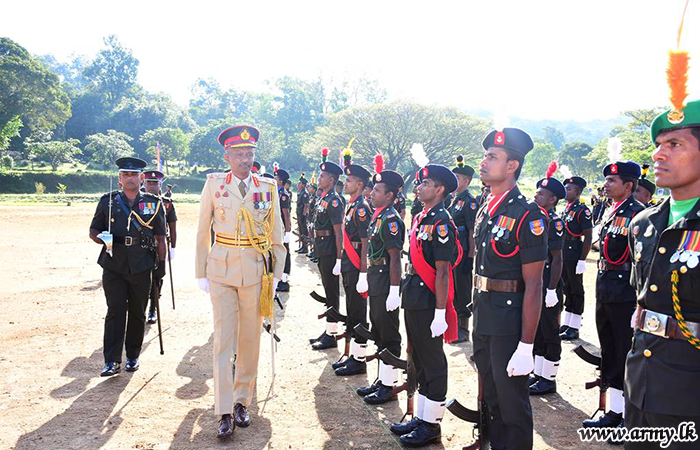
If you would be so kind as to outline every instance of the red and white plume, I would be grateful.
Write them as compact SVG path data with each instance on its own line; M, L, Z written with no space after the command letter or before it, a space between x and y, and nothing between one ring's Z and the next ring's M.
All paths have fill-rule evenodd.
M380 153L379 153L375 155L374 160L374 167L375 173L381 173L384 169L384 159L382 154Z
M554 174L558 168L558 162L556 161L552 161L549 166L546 172L546 178L551 178Z

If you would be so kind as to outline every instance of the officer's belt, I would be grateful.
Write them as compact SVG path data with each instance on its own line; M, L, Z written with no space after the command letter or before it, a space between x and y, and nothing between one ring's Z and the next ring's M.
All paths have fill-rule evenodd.
M330 230L315 230L314 233L315 237L328 237L332 234Z
M565 233L564 236L564 241L570 241L581 242L582 238L581 236L574 236L568 233Z
M511 280L491 279L477 274L474 277L474 288L482 292L492 292L515 293L524 291L524 280Z
M675 317L653 311L644 309L637 317L635 328L647 333L656 335L665 338L683 340L687 340L681 330ZM700 323L690 322L686 321L686 324L693 335L696 336L700 335Z
M263 238L255 238L251 240L248 236L242 236L238 237L221 233L215 233L215 243L226 247L239 248L246 248L253 247L253 243L260 245L267 243L267 239Z
M619 265L614 265L605 260L598 260L598 269L602 271L631 271L631 263L627 262Z
M406 263L405 270L405 274L410 275L418 275L417 271L415 269L411 263Z
M389 259L387 258L379 258L374 260L370 259L369 260L369 265L372 266L381 266L388 265L389 263Z
M138 237L127 236L125 237L113 236L113 243L116 244L122 244L128 247L135 245L139 245L140 241Z
M467 229L467 227L465 226L457 226L457 231L466 231Z
M361 244L363 243L355 241L351 241L351 244L354 249L359 250L361 249Z

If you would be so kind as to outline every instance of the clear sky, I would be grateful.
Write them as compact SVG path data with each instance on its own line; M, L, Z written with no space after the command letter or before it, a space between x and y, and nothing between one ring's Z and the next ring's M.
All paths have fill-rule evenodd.
M377 79L387 88L391 98L408 99L430 104L450 105L465 109L484 109L534 119L608 119L627 109L668 104L665 78L667 51L673 47L685 0L489 1L364 1L247 0L170 2L149 0L91 1L46 1L22 0L3 5L0 34L11 38L35 54L50 53L63 60L73 53L91 55L102 47L102 37L115 33L140 61L139 82L149 90L167 92L180 104L188 102L190 85L199 77L214 77L225 87L259 91L269 89L264 81L285 75L310 79L319 76L336 79L364 76ZM691 53L690 98L700 98L700 0L690 0L682 44Z

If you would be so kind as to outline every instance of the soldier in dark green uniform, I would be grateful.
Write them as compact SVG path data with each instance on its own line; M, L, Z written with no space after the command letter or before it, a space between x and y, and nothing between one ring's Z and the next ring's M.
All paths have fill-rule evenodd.
M480 179L490 186L491 191L478 211L475 223L475 244L476 248L473 311L474 358L481 378L484 396L492 417L492 448L531 449L533 445L533 423L528 387L528 376L534 368L533 346L542 305L543 270L547 257L547 216L536 203L527 201L520 192L516 183L522 169L525 156L534 146L529 134L515 128L491 131L482 142L486 153L480 164Z
M691 101L681 110L671 109L660 114L651 124L651 138L656 148L653 154L655 175L658 186L670 189L671 197L660 204L642 211L632 220L628 246L633 252L632 283L637 292L637 307L632 323L635 328L631 351L627 355L625 381L626 415L625 427L677 427L684 422L690 422L696 437L695 441L671 443L669 449L698 449L697 435L700 424L700 391L697 387L700 371L700 296L698 292L700 279L700 101ZM659 442L626 442L625 449L660 449Z
M555 209L558 202L566 197L566 191L561 182L551 176L556 170L556 163L553 163L546 177L538 181L535 202L548 213L548 258L544 268L543 281L543 307L534 343L535 365L533 375L530 379L529 395L544 395L556 392L556 376L559 368L561 356L561 339L558 332L562 293L561 284L563 235L564 231L563 222L556 213Z
M609 389L609 410L597 420L590 419L583 421L583 427L616 427L622 425L624 406L623 390L625 357L631 346L632 332L628 320L634 311L636 295L633 287L629 284L632 257L628 239L631 229L630 224L635 215L643 210L644 206L634 199L633 193L640 174L640 166L633 162L614 162L604 167L603 174L606 179L604 186L605 194L613 200L613 204L606 210L601 222L600 241L600 255L596 285L596 326L600 343L602 364L601 371L601 380Z
M335 374L339 376L345 376L366 373L366 357L367 339L354 333L355 326L360 323L367 329L367 293L368 289L367 270L368 232L371 217L371 213L364 200L363 191L372 174L362 166L350 163L349 153L344 170L346 177L345 190L350 197L346 208L343 232L343 249L341 266L342 280L345 293L347 317L346 323L347 339L351 338L349 358L334 364Z
M397 194L403 185L403 178L396 172L389 170L382 170L383 162L375 168L371 198L374 209L369 228L368 263L368 275L370 316L372 336L378 353L386 348L396 356L401 355L401 336L399 330L400 282L401 278L401 254L405 239L405 226L394 207ZM377 381L368 387L362 387L357 390L367 404L380 404L397 399L391 389L402 381L399 370L380 361Z
M454 308L454 264L459 262L462 252L457 239L457 231L450 215L444 207L445 197L458 187L456 176L447 167L435 164L429 164L419 170L418 198L424 205L424 209L413 221L410 233L409 264L402 285L402 302L408 342L415 367L419 397L417 414L410 422L393 424L390 431L400 436L400 443L410 447L421 447L441 440L441 422L444 415L448 380L448 366L443 347L443 340L448 343L453 342L458 336L457 315Z
M562 315L560 332L562 339L569 340L578 339L585 302L585 294L583 282L583 274L586 268L586 259L592 245L592 231L591 212L580 200L581 193L586 186L586 181L580 177L570 177L564 181L567 204L563 216L565 228L563 254L563 269L562 278L564 285L565 310Z
M297 191L296 212L300 247L295 251L300 254L308 254L308 234L307 217L309 201L310 196L307 189L308 181L305 177L305 173L302 173L297 186Z
M291 268L291 258L290 245L292 233L291 228L291 192L285 188L285 184L289 179L289 173L285 170L278 167L276 162L274 167L275 177L277 183L280 202L281 214L285 234L283 240L284 245L287 251L283 273L277 287L277 292L288 292L290 288L288 281Z
M311 180L307 186L307 190L309 194L307 213L306 218L309 249L307 256L313 263L317 263L315 252L314 225L318 200L318 188L313 174Z
M458 155L457 160L457 166L452 169L458 181L458 185L455 196L449 208L450 213L457 228L459 241L465 254L456 270L458 275L455 279L455 289L454 306L458 315L458 338L454 343L459 343L469 340L469 319L471 315L473 258L474 254L474 242L473 238L474 222L477 210L477 201L470 193L468 189L474 174L474 168L464 164L463 155Z
M342 250L342 227L344 212L343 202L335 190L336 183L343 171L337 164L325 161L327 153L323 155L324 160L319 167L321 172L319 178L318 187L321 192L317 205L314 224L315 250L322 282L325 291L326 307L339 308L339 276L341 272ZM340 334L340 324L328 316L325 332L312 342L312 349L319 350L337 347L336 335Z
M90 226L90 238L102 247L98 262L103 269L102 282L108 307L105 323L103 351L105 363L101 376L110 376L121 372L122 349L125 348L127 361L125 369L130 372L138 370L140 353L143 341L146 316L145 315L151 283L151 272L156 264L156 276L162 279L165 269L166 248L165 237L165 221L161 210L164 206L158 197L139 193L141 171L147 163L139 158L119 158L116 163L119 168L119 180L122 190L110 192L100 199Z
M634 193L635 199L647 208L654 205L652 203L652 198L656 190L656 185L647 178L648 173L650 165L646 163L642 165L641 174L637 187Z

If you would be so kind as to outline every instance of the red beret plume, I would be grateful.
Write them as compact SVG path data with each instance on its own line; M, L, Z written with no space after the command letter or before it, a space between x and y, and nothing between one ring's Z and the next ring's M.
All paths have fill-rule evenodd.
M549 178L553 176L556 171L558 167L558 165L557 161L552 161L549 166L546 172L546 178Z
M322 148L322 161L325 162L326 162L329 151L329 149L327 148Z
M381 173L384 169L384 162L383 155L379 153L375 155L374 160L374 165L375 173Z

